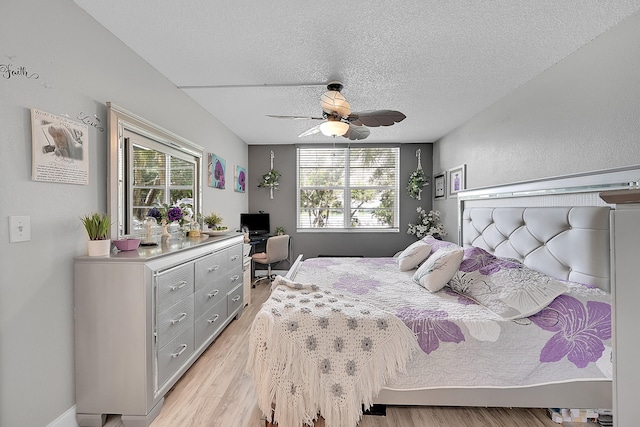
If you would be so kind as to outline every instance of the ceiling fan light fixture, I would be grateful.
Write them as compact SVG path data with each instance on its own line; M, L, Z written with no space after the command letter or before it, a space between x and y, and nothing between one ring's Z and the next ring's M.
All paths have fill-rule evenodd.
M324 112L328 114L337 113L341 117L346 117L350 115L351 111L349 102L346 99L340 92L334 90L329 90L322 94L320 104Z
M320 105L323 111L322 117L313 117L269 115L271 117L297 119L326 120L326 122L312 127L297 136L302 137L321 133L326 136L343 136L350 140L362 140L367 138L370 133L368 127L390 126L403 121L406 117L403 113L393 110L373 110L351 113L350 105L341 93L343 86L341 82L333 81L328 83L327 90L320 96Z
M349 124L344 122L338 121L328 121L320 124L320 131L326 136L343 136L347 132L349 128Z

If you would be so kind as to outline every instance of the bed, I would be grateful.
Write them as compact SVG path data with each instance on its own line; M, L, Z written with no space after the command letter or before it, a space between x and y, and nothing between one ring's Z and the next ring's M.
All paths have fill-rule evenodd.
M298 258L287 276L274 282L272 294L257 317L251 335L252 355L247 368L254 376L260 409L284 426L312 423L319 412L325 419L326 425L356 425L361 415L360 404L487 406L512 407L612 408L612 343L610 279L610 206L599 199L591 182L587 199L583 185L575 186L558 199L558 190L545 191L545 197L527 197L515 201L513 187L501 193L492 188L490 202L479 192L459 195L459 244L425 239L430 255L414 268L400 272L399 257L377 258ZM456 268L442 289L427 289L438 280L413 279L432 258L443 258L443 252ZM515 311L494 298L516 283L526 292L515 294ZM343 357L344 348L335 349L336 339L342 337L355 344L354 356ZM393 349L385 355L374 355L363 361L360 356L385 347ZM596 188L616 188L618 175ZM270 359L266 354L286 341L286 346ZM443 265L432 262L428 270L432 273ZM525 279L537 283L530 292L531 285ZM302 321L311 318L307 326Z

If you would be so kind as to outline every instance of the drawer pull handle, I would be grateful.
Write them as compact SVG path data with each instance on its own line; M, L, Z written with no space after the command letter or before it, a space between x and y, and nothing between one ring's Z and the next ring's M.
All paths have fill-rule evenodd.
M238 296L237 296L233 298L232 297L232 302L234 302L234 303L239 301L241 297L239 294Z
M182 321L187 318L187 313L183 313L185 312L181 313L179 317L170 320L171 325L174 325Z
M172 353L171 356L172 358L176 358L180 356L187 348L187 344L182 344L180 350L176 353Z
M211 298L215 296L219 293L219 290L216 289L215 291L208 294L207 295L208 298Z
M209 321L207 322L211 324L215 322L216 322L219 317L219 314L217 314L212 317L213 318L206 320Z
M240 277L239 275L235 275L231 277L231 282L233 282L237 281Z
M208 272L212 272L217 270L219 267L219 265L216 265L212 266L208 268Z
M181 281L177 284L171 287L171 291L174 291L182 288L187 285L187 281L183 281L185 280Z
M231 260L234 261L238 259L240 257L237 255L235 255L231 257Z

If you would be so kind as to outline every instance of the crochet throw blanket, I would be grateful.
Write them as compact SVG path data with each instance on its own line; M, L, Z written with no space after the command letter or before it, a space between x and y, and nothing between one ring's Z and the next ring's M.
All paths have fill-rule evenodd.
M274 281L271 297L263 304L252 325L247 371L253 375L259 407L265 416L270 417L282 427L298 427L303 424L312 425L319 415L323 416L327 427L355 427L362 416L362 405L369 409L374 398L386 382L405 370L407 362L419 348L413 332L394 316L378 308L313 285L296 283L279 276Z

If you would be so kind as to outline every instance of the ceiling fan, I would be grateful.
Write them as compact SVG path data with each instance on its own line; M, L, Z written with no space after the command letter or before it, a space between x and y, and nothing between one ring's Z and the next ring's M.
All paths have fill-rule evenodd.
M269 115L269 117L291 119L297 119L324 120L324 122L311 128L298 136L302 137L322 132L325 136L342 136L351 140L361 140L367 138L370 133L368 127L390 126L407 118L403 113L393 110L375 110L359 112L351 112L350 104L342 94L343 84L337 81L328 82L327 89L320 98L320 103L323 112L321 117L295 116Z

